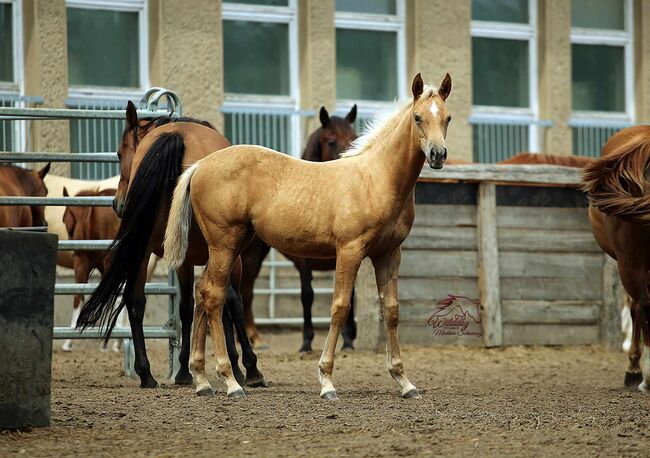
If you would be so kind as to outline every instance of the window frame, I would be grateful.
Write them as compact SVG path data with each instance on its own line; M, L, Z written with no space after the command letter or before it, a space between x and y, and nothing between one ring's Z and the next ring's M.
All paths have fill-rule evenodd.
M495 120L502 122L512 121L513 124L529 124L528 138L529 150L533 152L538 152L540 148L540 128L548 123L539 120L539 93L538 70L538 0L528 0L528 11L529 19L528 23L523 23L475 20L471 20L471 38L505 39L528 42L528 63L529 107L525 108L478 105L472 104L472 115L469 122L488 122ZM475 71L472 67L472 79Z
M624 48L624 84L625 112L616 112L581 110L575 110L571 105L571 118L568 124L572 127L578 127L586 124L593 125L630 125L634 123L636 113L634 90L634 29L633 6L632 0L623 0L624 12L624 30L619 30L577 27L571 27L570 40L572 50L574 44L583 45L616 46ZM573 89L573 79L571 79L571 86Z
M149 65L148 0L66 0L66 13L68 8L104 10L122 12L138 12L139 56L139 85L135 87L115 88L108 88L100 86L78 86L69 84L68 92L70 98L81 99L123 100L125 97L138 100L150 84Z
M279 6L236 3L223 0L222 5L222 23L226 21L239 21L282 24L287 24L289 37L288 43L289 63L289 95L263 95L225 92L225 67L223 76L224 86L224 101L221 108L221 112L231 112L239 110L272 110L291 112L296 113L291 118L291 147L293 152L300 152L302 140L300 118L298 114L300 106L299 68L299 48L297 0L288 0L288 6Z
M369 31L392 32L396 33L397 39L396 47L397 51L397 98L404 100L407 96L407 76L406 9L405 0L396 0L396 14L378 14L335 11L335 34L337 29L360 30ZM358 99L341 99L337 97L336 102L336 113L347 113L353 104L357 104L359 116L368 118L392 105L392 102Z

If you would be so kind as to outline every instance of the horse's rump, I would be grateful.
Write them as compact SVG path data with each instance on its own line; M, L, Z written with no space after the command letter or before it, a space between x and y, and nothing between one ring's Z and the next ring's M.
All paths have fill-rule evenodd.
M646 172L650 158L650 126L636 126L621 131L610 138L603 148L603 156L585 167L583 174L583 190L589 193L590 202L605 214L618 217L630 222L645 224L650 223L650 199L647 194L649 182L646 177Z
M546 164L580 168L582 168L592 163L595 159L588 157L568 155L567 156L551 154L523 152L502 161L498 162L498 164Z

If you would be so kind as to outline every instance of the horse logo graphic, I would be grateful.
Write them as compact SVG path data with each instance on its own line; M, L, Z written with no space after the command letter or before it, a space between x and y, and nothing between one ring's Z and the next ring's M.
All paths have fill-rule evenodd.
M482 306L480 301L464 296L448 294L446 298L439 300L434 311L427 320L427 325L431 327L435 336L473 336L480 337L482 334L481 317L482 313Z

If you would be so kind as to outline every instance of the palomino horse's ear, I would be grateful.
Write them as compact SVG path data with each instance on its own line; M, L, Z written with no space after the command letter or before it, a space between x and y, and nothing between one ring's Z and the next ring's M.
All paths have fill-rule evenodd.
M50 169L51 165L51 163L48 163L47 165L37 172L39 177L42 179L46 176Z
M137 110L134 104L129 100L127 104L126 111L126 118L127 124L128 126L132 126L136 124L138 120L137 115Z
M67 187L64 186L63 189L63 196L65 197L69 197L69 193L68 192Z
M351 124L353 124L355 122L357 115L357 106L358 105L354 104L350 111L345 117L346 120Z
M447 73L442 82L439 88L438 93L443 100L446 100L450 94L452 89L452 81L450 75Z
M328 128L330 124L330 118L328 113L324 106L322 106L320 110L319 115L320 121L323 128Z
M420 73L418 73L415 77L412 83L412 90L414 101L418 99L422 93L423 92L424 84Z

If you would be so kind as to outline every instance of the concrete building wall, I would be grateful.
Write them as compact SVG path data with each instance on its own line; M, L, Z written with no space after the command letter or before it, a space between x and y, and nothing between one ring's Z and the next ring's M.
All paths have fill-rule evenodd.
M646 0L636 0L634 3L634 35L635 51L634 55L635 63L635 71L634 75L635 83L635 87L636 123L650 124L650 3Z

